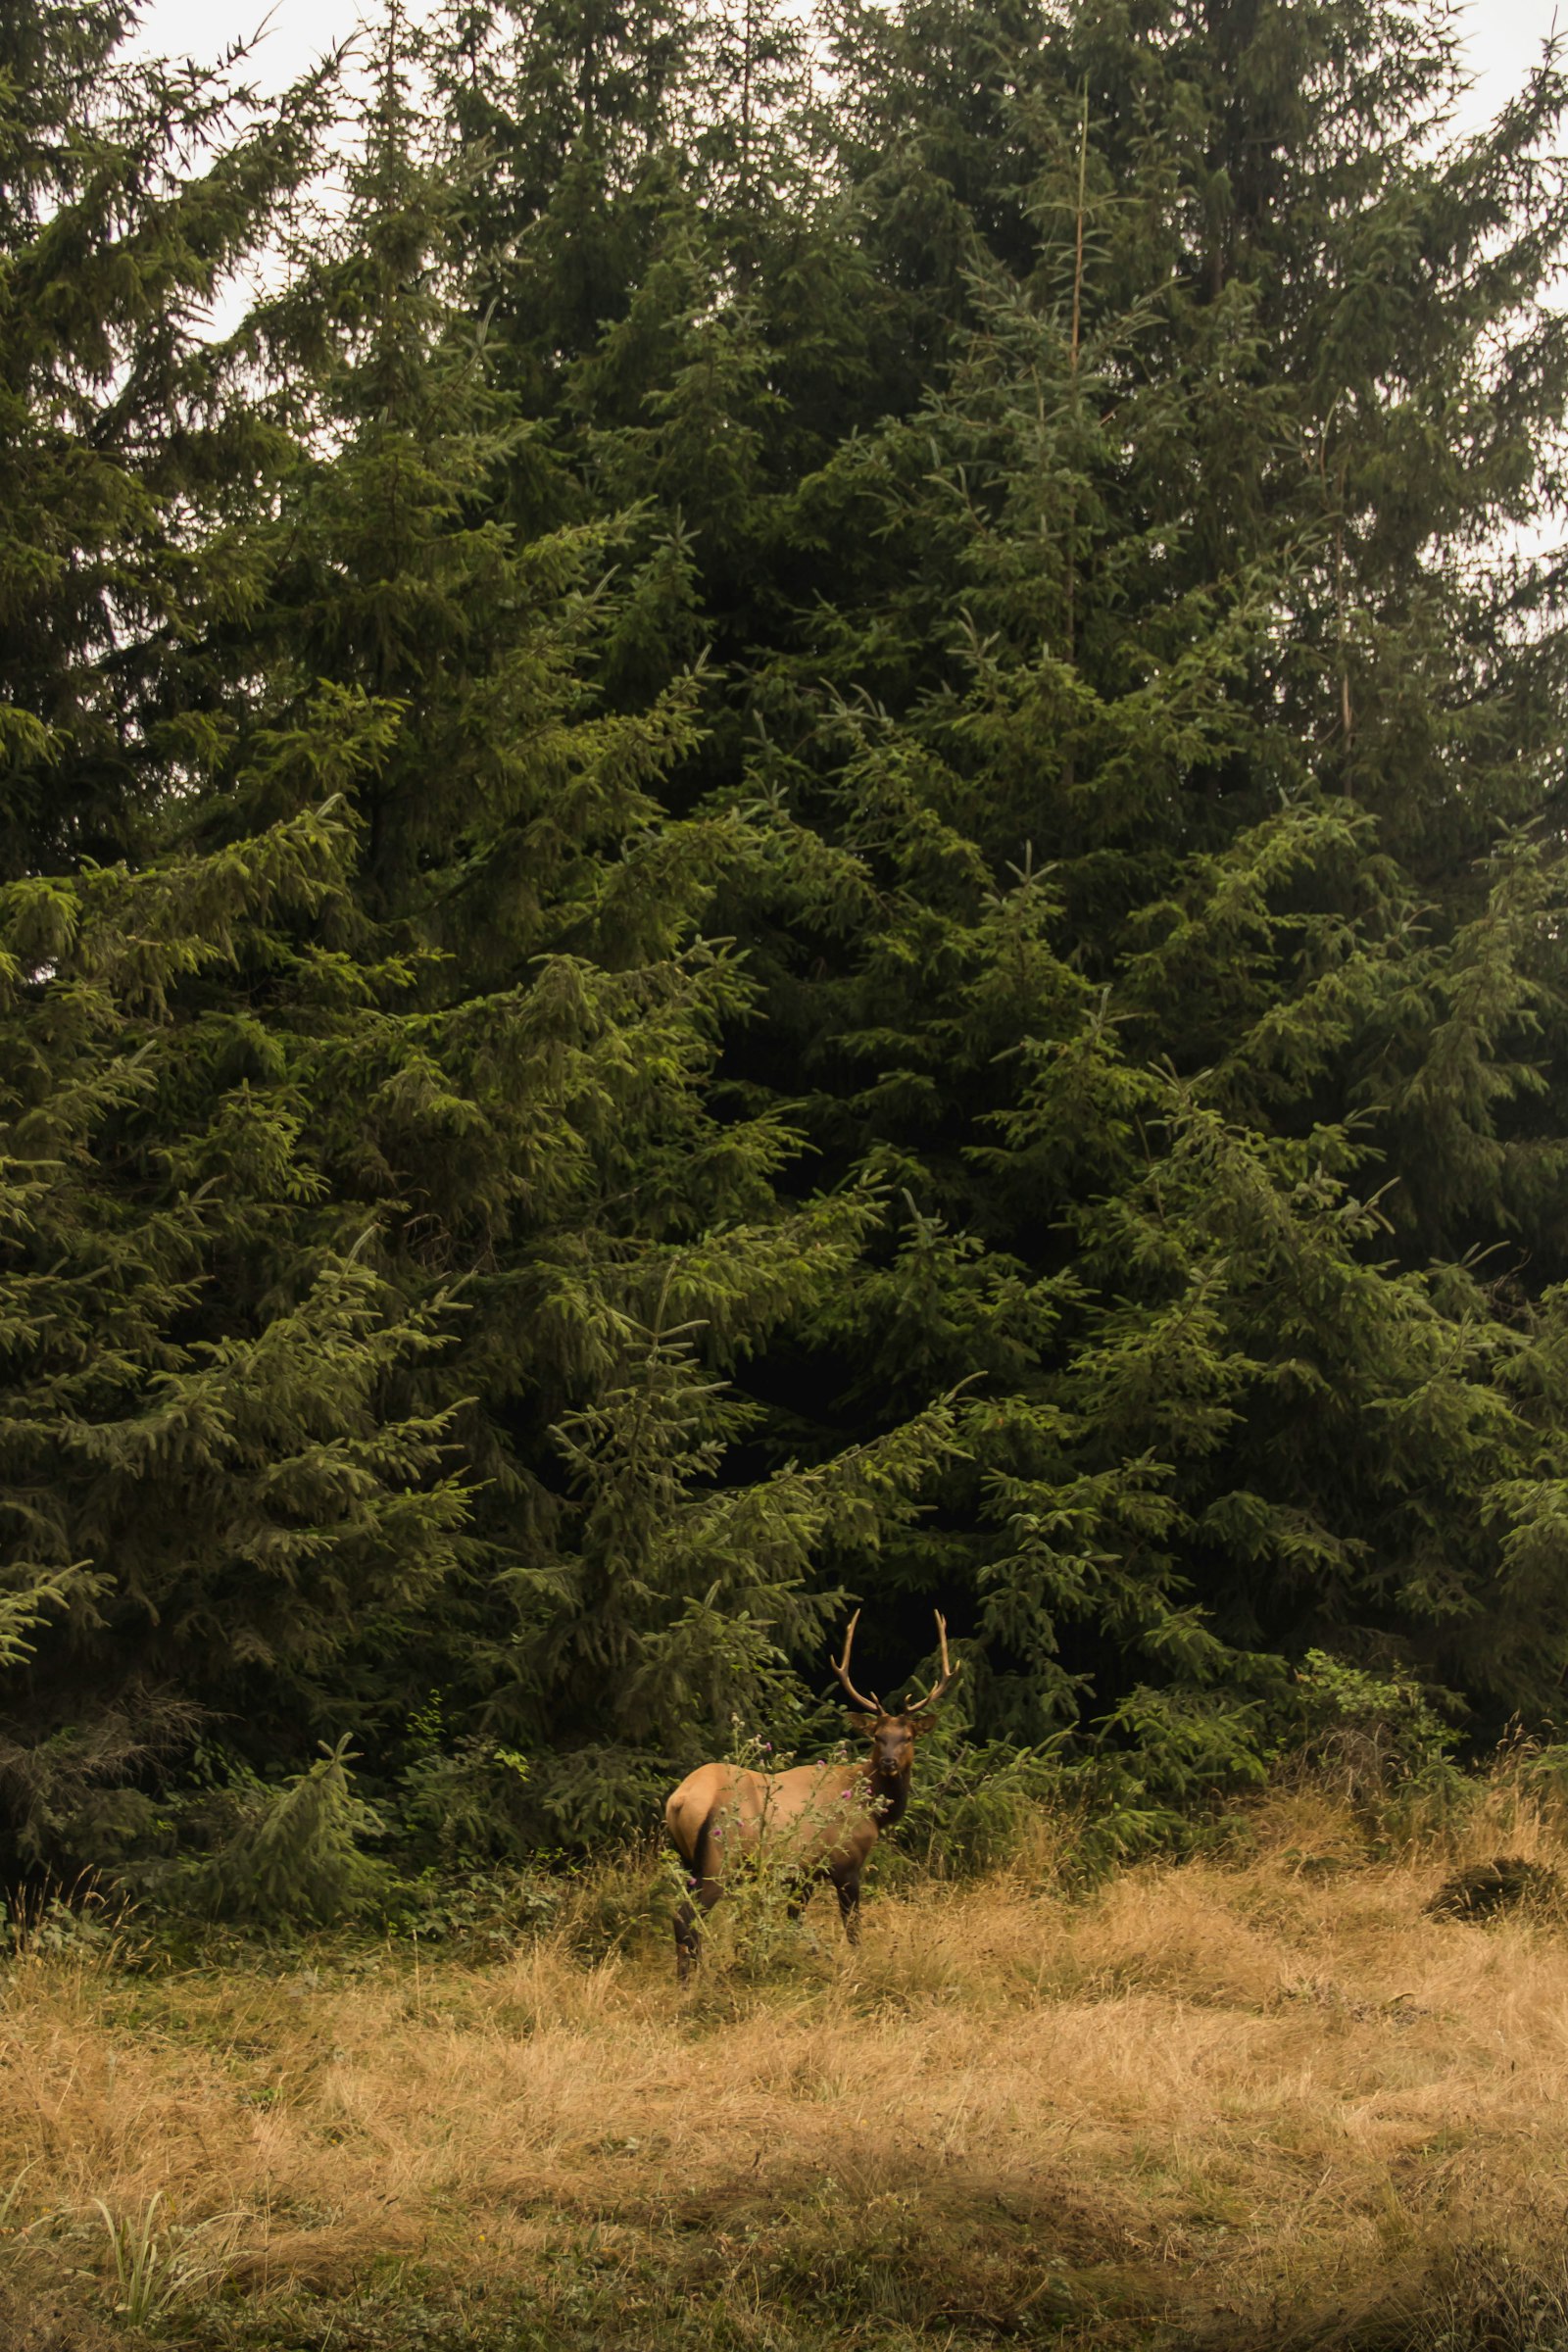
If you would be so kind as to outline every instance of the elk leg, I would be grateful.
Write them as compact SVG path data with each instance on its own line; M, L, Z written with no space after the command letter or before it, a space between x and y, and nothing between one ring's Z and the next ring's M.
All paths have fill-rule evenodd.
M686 1984L700 1957L700 1943L696 1912L688 1897L682 1900L675 1912L673 1922L677 1978L677 1984Z
M834 1881L847 1938L852 1946L858 1944L859 1936L860 1878L858 1872Z
M724 1887L715 1868L721 1852L723 1834L719 1811L716 1807L703 1824L691 1853L687 1894L676 1909L674 1920L678 1984L687 1984L701 1956L701 1922L719 1899Z
M701 1923L720 1897L723 1887L715 1877L689 1880L689 1892L676 1909L673 1922L677 1967L677 1983L682 1985L689 1981L701 1957Z

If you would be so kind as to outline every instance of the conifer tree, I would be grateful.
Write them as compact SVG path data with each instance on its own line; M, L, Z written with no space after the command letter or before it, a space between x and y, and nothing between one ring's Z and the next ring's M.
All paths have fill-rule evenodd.
M881 1246L759 1380L779 1443L826 1451L979 1373L965 1423L971 1465L949 1465L936 1515L883 1563L892 1586L968 1605L991 1641L990 1721L1027 1736L1098 1717L1183 1788L1245 1757L1284 1660L1317 1640L1402 1648L1493 1708L1519 1700L1523 1616L1540 1607L1544 1543L1511 1519L1554 1425L1536 1365L1553 1350L1562 1141L1554 859L1516 829L1548 819L1560 765L1561 647L1550 568L1489 554L1547 490L1564 389L1562 325L1539 300L1563 232L1556 61L1478 138L1444 146L1457 55L1442 11L1349 0L1280 11L1089 0L1069 11L923 4L832 12L832 108L786 91L770 153L816 159L791 204L753 184L747 220L725 211L736 109L716 146L643 118L666 226L554 380L530 378L603 498L642 498L683 540L682 632L708 620L724 662L706 745L662 789L752 809L762 836L720 889L765 1012L728 1047L739 1102L798 1101L829 1170L874 1174L892 1203ZM1500 1247L1530 1277L1484 1275L1469 1253ZM719 68L746 51L747 15L709 53ZM1528 1604L1508 1558L1536 1562ZM700 222L671 189L704 186Z
M314 810L206 858L168 847L168 812L232 756L234 664L226 634L255 585L233 534L236 515L266 505L287 443L247 386L244 351L202 338L200 309L268 234L309 167L327 93L318 75L271 115L254 109L232 75L122 64L123 10L13 10L4 32L6 514L4 554L7 860L0 1048L5 1197L4 1558L12 1660L2 1763L9 1863L98 1858L145 1821L146 1805L124 1785L188 1737L199 1714L296 1676L308 1683L379 1607L450 1567L456 1493L438 1465L441 1421L386 1414L388 1369L435 1338L430 1316L404 1316L319 1202L281 1045L255 1016L254 989L300 983L299 930L332 920L353 835L343 817ZM256 755L281 770L297 748L275 737ZM352 768L358 714L339 711L344 761Z
M573 520L581 490L550 485L553 461L459 309L463 165L421 155L400 82L402 34L393 23L358 198L338 242L290 298L327 320L339 355L321 375L331 455L283 514L276 681L320 674L399 708L397 744L359 796L369 831L360 896L368 917L419 961L415 1069L366 1072L342 1091L356 1121L337 1147L335 1185L363 1182L366 1105L373 1105L374 1171L393 1211L388 1261L412 1301L436 1266L466 1274L466 1309L442 1394L469 1393L464 1443L489 1487L478 1511L485 1570L428 1635L451 1718L538 1750L527 1792L555 1837L647 1800L649 1764L630 1762L619 1785L610 1755L652 1746L657 1773L696 1736L711 1739L764 1662L813 1643L829 1599L803 1592L810 1529L875 1528L862 1503L882 1480L891 1505L945 1439L942 1410L805 1480L743 1481L722 1511L699 1498L713 1478L730 1485L741 1416L714 1384L840 1275L872 1212L855 1192L779 1212L775 1188L796 1145L778 1112L736 1118L710 1099L716 1040L747 1014L751 991L726 947L703 937L712 891L755 846L735 812L672 819L657 796L672 765L698 749L702 671L671 660L670 599L690 563L675 533L642 553L639 526L612 512ZM516 482L533 475L535 514L569 517L529 533ZM657 620L665 643L652 665L641 656Z
M949 1473L936 1522L890 1566L897 1583L967 1603L991 1642L990 1720L1031 1737L1066 1722L1142 1755L1168 1799L1245 1763L1284 1661L1316 1641L1401 1651L1494 1714L1543 1699L1555 1664L1522 1676L1524 1617L1540 1627L1546 1546L1512 1521L1511 1484L1555 1446L1553 1409L1520 1368L1555 1347L1559 862L1517 829L1547 818L1560 768L1560 664L1550 569L1487 553L1549 485L1566 346L1540 294L1566 221L1549 141L1565 94L1555 64L1478 140L1433 150L1455 61L1442 16L1372 5L1263 11L1082 6L1063 17L936 6L840 19L847 166L857 173L870 249L939 351L917 407L846 445L799 494L795 531L835 549L840 585L758 671L751 788L772 811L779 852L744 924L773 1017L747 1054L755 1081L813 1089L808 1123L833 1165L876 1168L902 1202L885 1246L821 1319L813 1389L864 1430L931 1385L985 1371L963 1422L973 1468ZM1534 1559L1528 1601L1510 1559Z
M491 1842L627 1819L659 1775L817 1638L833 1596L805 1583L822 1544L872 1546L951 1435L943 1406L826 1466L760 1478L737 1459L748 1415L722 1392L734 1364L843 1274L874 1210L857 1190L779 1211L776 1179L797 1147L781 1115L720 1116L710 1098L717 1037L747 1013L748 983L703 923L717 879L751 851L738 815L668 819L655 788L698 739L699 671L669 663L639 687L634 655L685 560L673 539L613 569L636 529L581 507L464 314L455 230L466 187L409 103L417 39L389 15L346 213L292 234L290 278L235 334L268 478L224 480L170 533L177 555L207 564L180 614L180 662L203 695L196 769L135 741L150 789L125 860L17 881L0 908L9 958L4 1053L14 1203L6 1309L14 1343L2 1420L13 1502L11 1649L30 1643L4 1763L14 1861L99 1861L145 1844L160 1756L230 1750L236 1828L208 1874L226 1906L315 1909L368 1886L338 1834L371 1822L310 1758L353 1736L379 1789L416 1716L447 1726L446 1803L476 1811L473 1788L525 1794L523 1813L495 1805ZM302 1833L330 1796L330 1867ZM291 1795L252 1799L256 1772L290 1775ZM497 1740L537 1759L495 1771Z
M198 1788L155 1818L219 1845L182 1883L231 1911L323 1917L373 1898L364 1837L416 1835L445 1854L570 1839L644 1816L659 1779L760 1704L790 1716L845 1588L877 1587L869 1668L943 1606L984 1646L968 1684L982 1728L1032 1741L1066 1730L1132 1837L1260 1758L1308 1648L1402 1661L1490 1716L1546 1706L1566 1663L1562 634L1554 560L1497 552L1554 494L1568 335L1541 298L1568 225L1556 56L1484 133L1445 139L1457 61L1445 14L1400 0L1089 0L834 9L826 91L818 36L767 4L455 9L429 37L388 14L341 211L303 196L329 73L271 115L217 76L117 63L122 13L29 3L0 30L2 280L0 1114L0 1784L9 1864L154 1863L153 1789L199 1750ZM288 279L220 339L196 315L264 238L283 244Z
M224 496L254 497L272 468L268 422L245 385L240 354L202 332L204 313L267 238L281 208L308 174L330 97L325 70L271 111L259 107L238 78L239 52L212 72L128 62L120 52L133 12L113 0L73 7L20 0L0 26L0 244L7 260L0 303L0 774L4 773L3 867L15 875L66 858L111 858L140 841L169 762L203 763L215 685L192 657L190 614L211 598L242 606L248 585L229 565L215 521Z
M641 513L641 547L664 549L658 626L643 629L637 662L609 683L645 686L661 663L709 648L704 745L674 788L683 807L714 776L733 775L739 755L732 665L777 639L798 600L814 586L817 550L787 528L786 497L850 429L881 413L890 301L864 261L848 193L824 168L826 108L813 82L818 42L811 25L769 0L730 0L666 19L612 11L616 72L592 71L597 111L561 106L537 67L542 43L560 60L605 56L612 20L593 8L520 17L504 8L453 12L440 44L452 122L479 180L461 230L476 308L529 412L549 419L554 446L570 458L580 511Z

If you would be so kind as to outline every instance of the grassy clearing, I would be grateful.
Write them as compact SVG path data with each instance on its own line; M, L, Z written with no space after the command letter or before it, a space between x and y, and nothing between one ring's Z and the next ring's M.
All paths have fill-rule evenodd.
M1058 1889L1046 1852L973 1888L921 1886L868 1904L864 1943L851 1955L826 1901L813 1906L792 1964L758 1981L721 1956L686 1998L653 1935L585 1958L596 1917L628 1909L625 1876L584 1889L576 1921L489 1963L361 1946L220 1971L149 1971L79 1953L24 1953L0 1983L0 2337L21 2352L74 2352L127 2339L346 2352L667 2346L703 2352L799 2352L1040 2342L1067 2347L1398 2345L1424 2352L1568 2346L1568 1927L1541 1911L1476 1927L1428 1920L1421 1909L1455 1856L1369 1861L1343 1814L1300 1796L1261 1812L1249 1859L1132 1871L1081 1901ZM1476 1855L1508 1845L1568 1869L1568 1853L1543 1825L1516 1817L1469 1828Z

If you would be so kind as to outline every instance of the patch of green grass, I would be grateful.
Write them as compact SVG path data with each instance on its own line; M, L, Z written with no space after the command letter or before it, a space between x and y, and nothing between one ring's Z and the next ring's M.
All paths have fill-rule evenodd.
M955 2258L945 2273L919 2255L918 2233L908 2221L883 2215L881 2252L863 2235L828 2243L807 2230L730 2230L702 2241L632 2249L616 2234L586 2233L545 2248L524 2281L466 2291L412 2278L353 2294L221 2301L183 2315L180 2326L154 2339L209 2352L843 2352L852 2345L883 2352L970 2352L1002 2340L1070 2352L1148 2345L1161 2325L1156 2308L1125 2309L1119 2321L1088 2284L1035 2265L1032 2278L1013 2263Z

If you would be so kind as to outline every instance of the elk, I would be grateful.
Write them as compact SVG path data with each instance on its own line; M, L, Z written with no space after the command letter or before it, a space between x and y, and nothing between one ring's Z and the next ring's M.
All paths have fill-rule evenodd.
M897 1825L907 1804L915 1741L960 1670L950 1665L945 1619L936 1613L941 1661L940 1677L924 1696L895 1712L856 1690L849 1677L851 1651L859 1612L855 1612L834 1671L856 1710L851 1719L872 1743L865 1761L817 1763L766 1774L716 1761L698 1766L673 1791L664 1807L667 1831L688 1871L688 1894L677 1909L674 1926L678 1983L687 1982L700 1955L700 1922L722 1896L727 1877L765 1844L807 1894L813 1881L832 1880L849 1942L858 1942L861 1874L882 1830Z

